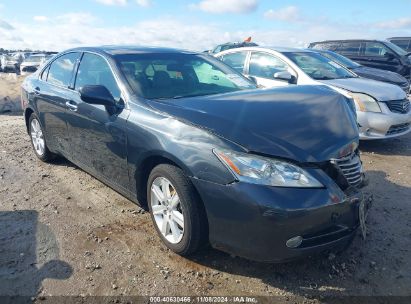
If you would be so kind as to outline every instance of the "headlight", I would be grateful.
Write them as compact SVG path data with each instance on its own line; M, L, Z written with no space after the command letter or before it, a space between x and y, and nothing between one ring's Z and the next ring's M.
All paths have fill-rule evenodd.
M377 101L372 97L366 94L358 93L349 93L352 97L356 103L358 110L364 112L381 112L381 110Z
M249 154L230 151L213 149L213 151L222 163L241 181L256 184L281 187L294 187L315 188L324 187L321 183L300 167L285 161L267 158Z

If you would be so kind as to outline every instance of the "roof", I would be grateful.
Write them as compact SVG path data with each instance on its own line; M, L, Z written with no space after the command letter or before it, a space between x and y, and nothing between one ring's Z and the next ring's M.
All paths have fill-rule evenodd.
M74 48L67 51L79 51L77 52L85 51L89 51L99 53L104 53L111 56L123 54L133 54L156 53L177 53L196 54L196 52L189 51L172 48L140 46L136 46L114 45L109 45L105 46L85 47Z
M265 46L267 47L261 47L261 48L273 50L281 53L286 52L312 52L312 50L303 49L297 48L287 47L269 46Z
M227 53L239 51L261 51L263 52L268 50L275 51L280 53L297 52L304 52L311 53L316 51L317 50L309 49L305 49L286 47L264 46L257 46L251 47L253 46L249 47L244 47L235 49L231 49L227 50L217 53L217 54L224 53L228 52Z
M322 43L335 42L348 42L365 41L372 41L385 42L385 40L375 39L339 39L335 40L328 40L312 42L310 44Z
M394 39L411 39L411 37L391 37L386 39L389 39L387 40Z
M268 46L257 46L253 47L249 47L241 48L246 50L248 49L264 51L265 50L269 50L276 51L281 53L290 52L313 52L313 50L296 48L286 47Z

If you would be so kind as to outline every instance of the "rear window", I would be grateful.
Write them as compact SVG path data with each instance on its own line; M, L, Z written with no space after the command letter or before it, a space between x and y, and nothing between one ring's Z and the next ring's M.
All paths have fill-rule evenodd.
M243 52L238 52L226 54L219 57L219 59L241 73L243 73L245 62L247 55L247 51L241 51Z
M48 74L47 82L57 85L67 87L69 86L73 75L73 70L77 60L79 57L79 53L69 53L61 56L51 63Z
M323 43L316 43L312 45L313 50L314 49L325 50L330 50L332 51L337 49L341 43L339 42L325 42Z
M342 42L339 48L338 47L338 52L339 52L346 55L359 55L360 50L361 46L361 42Z

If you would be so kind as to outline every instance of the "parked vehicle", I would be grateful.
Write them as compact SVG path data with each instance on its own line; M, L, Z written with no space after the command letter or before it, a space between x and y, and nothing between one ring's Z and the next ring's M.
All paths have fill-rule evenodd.
M49 55L45 54L35 54L28 57L21 63L20 67L20 71L22 75L35 72L39 67L41 65L46 62L49 58L51 58Z
M411 37L391 37L393 38L388 38L387 40L396 45L400 47L406 51L410 53L411 51Z
M216 46L213 50L205 51L206 52L211 54L215 54L223 51L235 48L238 48L252 46L257 46L259 45L251 41L251 37L249 37L242 42L229 42L219 45Z
M1 67L1 71L6 72L18 72L19 70L20 64L23 59L20 54L3 54L0 59Z
M369 79L361 78L337 63L314 51L289 48L273 48L251 47L222 52L214 55L248 77L254 78L257 84L264 87L288 86L293 84L304 85L315 85L324 84L353 99L355 103L357 118L360 128L360 139L378 139L394 137L406 134L410 131L411 116L410 104L404 91L398 86Z
M405 77L409 82L411 79L411 60L408 53L396 45L388 41L376 40L335 40L331 41L314 42L309 45L309 48L329 50L336 52L362 65L395 72Z
M37 72L27 77L22 86L22 101L26 123L35 153L40 160L47 161L57 154L65 157L133 201L149 208L154 225L162 241L177 254L187 255L195 251L208 240L216 248L251 259L270 262L287 260L346 245L352 240L358 226L363 232L365 205L359 188L363 181L362 165L358 151L358 129L345 97L326 87L307 86L260 90L248 79L209 55L163 48L112 47L76 48L59 54Z
M372 79L397 85L400 87L408 94L410 90L410 84L408 80L402 76L397 73L379 69L367 67L361 65L353 61L346 57L332 51L326 50L314 50L322 55L334 61L358 75L358 76L370 79Z

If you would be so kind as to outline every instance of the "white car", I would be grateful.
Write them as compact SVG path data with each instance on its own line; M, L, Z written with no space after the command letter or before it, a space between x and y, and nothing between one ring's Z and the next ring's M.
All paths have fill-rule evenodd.
M20 71L21 75L25 75L26 74L35 72L39 67L41 65L46 62L49 58L50 57L46 54L35 54L26 58L20 65Z
M23 59L19 53L15 53L13 54L5 54L1 55L0 60L0 65L1 71L6 72L18 72L20 63Z
M246 47L242 48L232 49L213 55L221 60L246 76L254 80L258 85L267 88L290 85L317 85L321 84L329 86L344 95L352 98L355 102L358 124L359 122L360 139L378 139L396 137L410 132L411 115L410 108L410 103L404 91L398 86L378 81L362 78L335 62L314 51L290 48L264 47Z

